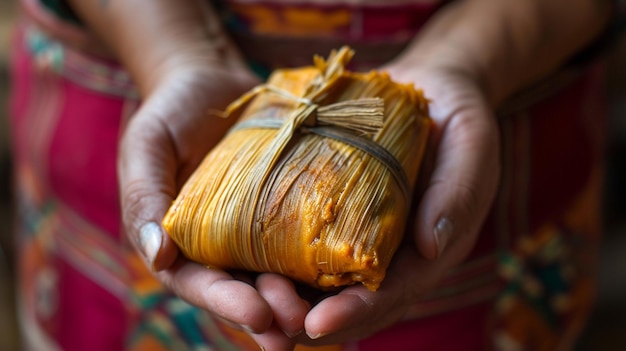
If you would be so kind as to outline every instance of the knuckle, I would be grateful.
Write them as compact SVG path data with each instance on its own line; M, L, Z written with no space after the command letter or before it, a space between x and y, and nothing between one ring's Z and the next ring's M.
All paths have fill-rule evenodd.
M475 187L467 184L459 183L461 184L457 184L456 198L456 202L462 212L469 218L476 218L476 217L480 211L481 201L478 199L480 198L478 192Z
M122 187L121 196L121 206L123 223L127 232L138 233L142 225L148 222L159 222L164 215L167 208L171 202L172 197L168 192L163 189L156 188L145 181L139 179L134 181L130 181Z
M135 219L142 211L147 195L140 181L130 181L124 188L122 192L121 199L122 208L124 216L125 221L131 221Z

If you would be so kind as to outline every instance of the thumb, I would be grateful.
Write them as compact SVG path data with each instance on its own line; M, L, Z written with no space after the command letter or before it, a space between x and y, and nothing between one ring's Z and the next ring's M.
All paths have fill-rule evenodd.
M437 154L431 178L423 194L417 213L415 232L415 243L420 254L429 259L436 259L449 252L454 252L454 258L460 260L467 255L473 246L483 222L490 209L497 189L500 169L498 128L495 120L486 107L479 106L459 110L447 120L440 133Z
M176 160L175 153L168 137L167 127L160 123L147 123L150 119L145 117L146 113L140 110L136 116L129 123L121 140L118 161L118 174L123 222L127 237L143 255L149 267L155 271L159 271L170 267L174 262L178 254L178 248L170 237L165 233L160 224L161 220L172 202L176 191Z

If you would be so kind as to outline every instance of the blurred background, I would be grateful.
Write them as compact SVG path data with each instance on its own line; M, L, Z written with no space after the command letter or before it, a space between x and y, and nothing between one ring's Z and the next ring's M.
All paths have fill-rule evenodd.
M609 95L610 124L609 128L610 138L606 149L607 163L605 210L604 214L606 231L599 271L599 298L593 315L577 347L577 351L606 350L626 350L626 66L626 36L621 36L607 57L609 73L607 82ZM0 350L19 350L19 335L16 319L14 285L15 279L13 245L11 235L11 197L10 164L7 127L8 65L8 41L17 8L14 0L0 0L0 7Z
M16 9L15 0L0 0L0 350L19 350L18 328L15 317L15 297L13 289L15 276L14 272L13 255L10 229L11 223L10 159L8 149L7 117L8 73L7 67L8 59L8 43L11 25Z

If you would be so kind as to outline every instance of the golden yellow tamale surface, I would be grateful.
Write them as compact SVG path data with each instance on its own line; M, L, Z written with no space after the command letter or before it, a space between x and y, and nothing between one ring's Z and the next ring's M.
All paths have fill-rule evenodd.
M238 123L206 157L185 184L163 220L163 226L188 259L216 268L278 273L318 288L336 287L360 282L373 291L377 289L402 238L407 214L431 124L425 99L419 90L392 82L387 74L381 72L355 73L343 69L353 54L347 48L331 54L328 61L316 58L314 66L275 71L266 84L234 104L235 108L244 108Z

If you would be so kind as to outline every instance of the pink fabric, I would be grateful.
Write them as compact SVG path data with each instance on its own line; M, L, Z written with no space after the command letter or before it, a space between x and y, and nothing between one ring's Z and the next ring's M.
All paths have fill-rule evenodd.
M59 259L56 265L59 272L60 283L58 307L59 312L54 325L54 335L63 350L78 350L111 351L124 349L128 321L127 312L118 298L104 291L101 287L63 260Z
M67 23L57 17L52 13L43 7L41 0L19 0L22 9L33 22L37 26L43 28L50 36L64 42L66 44L79 49L84 50L103 58L112 58L108 51L102 49L103 45L97 36L81 27L71 23Z
M395 326L372 337L359 342L359 351L374 351L387 350L400 351L431 350L454 351L452 350L475 351L486 350L488 337L488 319L493 307L491 302L471 306L467 308L413 321L406 322Z
M59 199L77 211L84 218L118 238L120 234L120 211L116 171L117 143L119 136L120 122L124 101L119 99L98 94L70 82L64 81L62 89L64 95L60 113L61 118L57 123L49 146L49 173L51 189Z
M17 176L17 190L21 198L44 213L51 199L61 201L75 210L78 214L119 239L120 220L115 169L119 124L123 100L108 97L80 87L37 63L25 47L23 32L18 32L12 55L11 131ZM64 350L83 350L106 351L123 349L127 327L127 311L121 300L87 277L58 255L49 251L55 246L47 241L47 234L55 225L43 219L32 223L17 222L27 226L20 241L21 296L25 305L24 320L27 327L43 332ZM33 238L31 224L39 233ZM31 214L28 209L22 216ZM24 340L27 346L32 340Z

